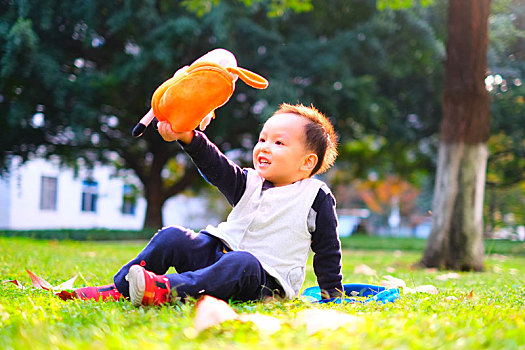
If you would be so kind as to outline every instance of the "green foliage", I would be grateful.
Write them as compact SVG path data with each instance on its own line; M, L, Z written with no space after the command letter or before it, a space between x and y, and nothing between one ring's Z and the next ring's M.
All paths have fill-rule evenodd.
M521 126L525 124L525 88L523 84L525 77L525 26L525 4L519 1L511 0L497 0L492 3L492 14L490 20L491 43L488 54L490 72L485 84L492 94L491 115L491 136L488 143L489 148L484 215L490 229L502 228L514 230L517 225L525 225L525 160L525 129Z
M26 79L31 71L34 61L34 57L37 50L37 43L38 39L32 29L32 24L31 20L19 18L13 26L7 36L7 44L5 47L5 53L2 58L1 65L0 77L4 79L16 73L21 75ZM17 66L21 66L21 70L16 70Z
M494 187L506 187L515 185L525 180L525 129L518 126L525 125L525 88L523 84L525 77L525 28L522 24L525 20L525 5L518 2L497 1L494 5L499 11L491 16L491 44L488 55L490 72L486 81L487 87L491 93L492 97L491 111L492 115L491 125L492 135L489 141L490 154L488 165L487 185Z
M273 17L281 16L287 11L291 10L297 12L304 12L312 10L313 7L310 0L236 0L247 7L251 7L260 4L268 8L267 12L268 16ZM200 16L202 16L212 11L216 7L217 7L222 0L185 0L181 2L188 10Z
M341 35L337 43L344 47L345 61L350 72L348 77L342 76L338 79L343 88L322 100L327 102L329 111L337 115L337 126L342 135L341 161L337 164L348 172L346 176L363 178L372 171L382 177L388 174L398 174L413 181L419 172L431 173L434 166L434 150L436 143L434 136L438 128L441 113L440 102L440 92L442 88L442 62L444 55L444 45L435 28L439 26L426 10L406 10L397 12L387 11L377 13L367 21L362 23L350 32ZM338 102L333 100L342 97Z
M493 232L498 229L503 229L516 236L518 226L525 226L525 182L521 182L520 184L510 187L499 188L490 186L486 188L484 213L485 217L485 223L489 228L488 232Z
M399 10L400 9L404 9L419 5L424 7L429 6L434 4L435 0L378 0L377 5L378 9L382 10L389 9Z
M29 21L33 35L38 38L37 58L26 57L34 62L31 81L14 74L1 92L4 100L0 107L13 127L5 131L2 148L26 158L38 151L40 155L59 154L65 162L76 165L79 157L89 164L110 159L108 151L119 154L118 164L124 168L132 168L144 182L149 174L151 164L144 159L147 153L162 163L179 151L178 146L165 144L150 129L141 140L130 139L129 131L147 108L152 91L176 69L216 46L225 47L236 53L239 63L269 78L271 87L266 91L254 91L238 83L236 95L228 105L219 110L209 132L225 148L251 148L245 140L253 139L262 121L283 101L313 103L336 121L343 141L377 133L387 136L391 146L381 149L381 154L403 154L413 160L397 159L392 167L407 174L417 166L417 149L413 146L416 123L426 135L436 129L433 119L437 98L428 99L429 95L438 96L439 61L443 51L429 24L419 18L425 12L404 11L393 13L388 11L375 15L375 2L370 0L358 3L313 1L316 11L296 13L308 9L306 1L245 1L241 7L238 1L223 1L199 19L179 3L125 2L108 4L100 1L56 3L50 0L37 3L4 3L6 31L18 20ZM278 18L267 18L268 9L278 4L295 10ZM399 140L399 130L405 131L408 115L412 116L408 140ZM44 125L35 125L33 117L36 112L43 114ZM393 157L377 158L369 163L391 162ZM187 6L216 3L192 1ZM178 171L170 181L174 184L181 175ZM18 61L9 60L9 65L17 65ZM423 83L427 88L413 89Z
M313 104L335 121L341 144L336 180L344 182L374 173L381 178L394 173L419 186L423 178L434 176L437 140L436 135L441 117L441 97L446 28L446 3L426 0L330 0L259 0L117 1L44 1L0 1L0 114L4 118L0 134L0 163L5 169L12 154L23 157L59 155L64 163L77 167L102 162L111 162L119 169L132 169L142 182L145 195L158 188L157 200L163 201L187 187L180 179L192 169L191 162L181 161L179 145L164 143L151 127L140 140L132 138L129 131L147 110L153 90L177 69L217 46L235 52L239 64L268 78L271 86L263 91L251 89L239 82L234 97L218 111L206 134L224 151L238 150L242 165L250 165L249 154L261 125L281 102ZM518 103L524 91L510 82L523 78L523 31L519 27L522 5L514 0L493 1L490 60L491 73L503 75L507 82L508 92L495 91L492 107L494 135L502 132L513 140L511 151L517 164L523 147L518 141L523 139L523 105ZM491 160L488 171L493 172L502 168ZM498 175L504 184L515 178Z
M193 328L194 303L148 308L134 308L129 302L103 303L76 301L64 302L50 293L32 288L25 267L56 285L79 273L76 286L108 284L115 271L143 248L143 243L106 243L39 241L16 238L0 238L0 275L2 280L17 279L25 286L26 290L20 290L10 283L0 285L0 342L3 349L71 349L98 348L107 349L148 348L207 349L211 348L296 349L340 348L351 349L376 348L389 349L412 348L469 349L477 348L498 349L519 349L525 345L525 326L522 315L525 311L523 275L525 271L523 257L494 255L487 258L486 271L482 273L461 273L457 279L438 280L444 272L410 269L411 264L420 256L414 252L400 251L393 254L388 251L345 250L343 269L346 282L377 284L384 275L392 275L405 281L410 288L430 284L436 286L440 293L436 295L422 294L404 295L393 304L372 304L326 305L321 307L360 317L364 322L334 330L326 330L310 335L304 327L294 326L298 312L315 306L303 301L232 304L237 313L259 313L275 317L284 322L281 330L271 335L259 332L253 324L231 321L197 334ZM377 276L367 276L353 272L355 267L364 263L376 271ZM306 286L315 285L313 270L308 268ZM368 244L369 249L376 243L372 238Z

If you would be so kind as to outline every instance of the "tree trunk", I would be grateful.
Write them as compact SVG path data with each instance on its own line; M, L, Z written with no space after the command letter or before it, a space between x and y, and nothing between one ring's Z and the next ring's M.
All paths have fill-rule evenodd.
M147 203L143 229L157 230L163 227L163 216L162 209L165 202L173 196L180 193L190 186L199 175L196 169L193 165L188 166L181 178L170 186L166 186L165 182L162 180L161 173L165 160L161 158L161 161L157 162L154 161L147 183L145 186L145 195Z
M438 166L434 193L432 230L421 262L424 266L463 270L482 271L484 256L483 231L483 200L488 152L487 145L489 134L490 105L489 96L484 83L487 69L488 21L491 0L449 0L448 19L447 59L445 65L445 85L443 97L443 115L440 134L441 138L438 157Z
M151 174L150 180L146 186L145 191L145 196L147 204L145 216L144 221L143 229L148 230L157 230L163 227L163 218L162 209L165 201L165 197L163 194L163 189L161 177L160 170L158 174Z

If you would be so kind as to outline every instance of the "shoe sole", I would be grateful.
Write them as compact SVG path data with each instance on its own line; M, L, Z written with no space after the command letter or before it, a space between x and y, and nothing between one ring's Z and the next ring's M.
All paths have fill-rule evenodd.
M145 293L145 280L144 271L142 267L138 265L132 265L128 273L129 290L130 298L132 304L137 307L142 305L142 301Z

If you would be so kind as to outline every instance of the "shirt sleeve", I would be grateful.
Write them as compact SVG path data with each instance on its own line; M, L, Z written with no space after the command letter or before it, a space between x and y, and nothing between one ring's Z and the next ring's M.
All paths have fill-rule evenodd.
M310 228L312 236L311 248L314 253L313 262L313 266L321 292L322 298L325 299L341 296L343 291L342 278L342 257L341 244L337 232L337 217L335 207L335 199L331 193L321 188L318 193L312 207L312 211L315 215L312 221L316 224Z
M201 174L205 180L218 188L232 206L235 206L242 196L246 188L247 172L228 158L207 138L205 134L199 131L194 131L194 136L190 144L186 144L179 142L185 152L189 155Z

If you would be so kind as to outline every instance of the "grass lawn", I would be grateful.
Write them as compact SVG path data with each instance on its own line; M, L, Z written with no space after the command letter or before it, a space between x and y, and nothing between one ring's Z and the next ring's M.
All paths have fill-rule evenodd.
M421 251L414 247L421 243L413 243L396 251L394 240L381 250L371 249L378 246L374 238L360 238L358 248L352 248L353 241L344 241L344 283L378 283L384 276L389 275L402 279L412 288L423 285L433 285L439 289L439 294L405 294L393 304L346 304L318 306L302 301L236 304L231 306L239 313L260 313L272 316L282 321L281 329L271 335L258 331L254 324L230 321L197 334L193 328L195 303L135 309L129 302L105 303L74 301L65 302L46 291L33 289L25 268L56 285L79 273L75 287L109 283L118 268L141 250L146 242L84 242L39 240L0 237L0 281L18 279L26 288L21 290L11 283L0 284L0 349L199 349L228 348L301 349L338 348L351 349L476 349L481 348L504 349L525 349L525 255L489 254L486 260L486 271L482 273L460 273L458 278L438 279L448 271L413 270L409 267L421 257ZM321 307L358 317L359 322L334 330L323 330L309 335L305 326L298 326L295 321L299 312L308 309ZM353 268L363 264L376 271L375 275L356 274ZM305 287L316 285L310 261Z

